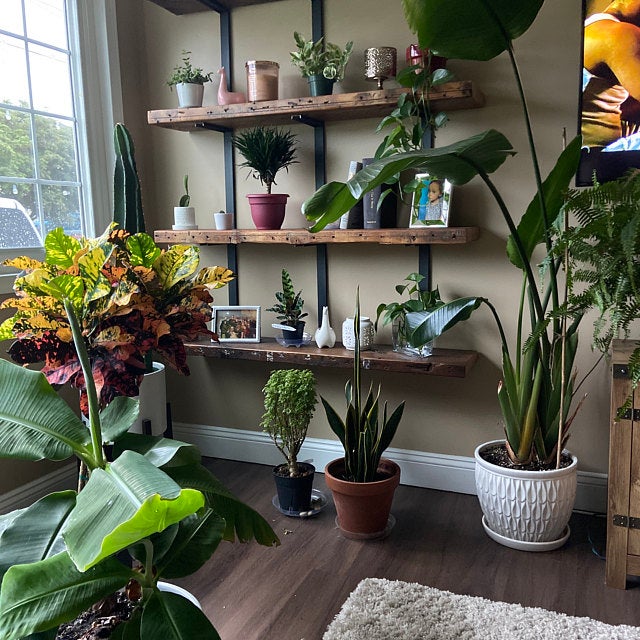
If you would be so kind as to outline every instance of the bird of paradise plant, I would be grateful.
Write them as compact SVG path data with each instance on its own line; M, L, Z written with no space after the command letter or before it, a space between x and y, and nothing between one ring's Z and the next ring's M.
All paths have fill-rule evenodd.
M568 319L558 276L565 260L554 254L555 229L562 220L561 211L565 194L577 167L581 140L577 137L564 150L546 180L541 175L529 111L512 43L531 26L544 0L521 0L511 3L494 0L402 0L409 27L419 36L420 46L449 59L489 60L504 52L509 56L522 106L536 188L532 201L518 222L490 177L515 151L506 137L497 131L489 130L448 146L395 154L373 162L346 183L332 182L325 185L303 204L303 212L314 224L310 230L317 231L350 209L365 193L406 169L416 169L448 178L454 185L463 185L478 175L490 191L509 229L507 251L509 259L522 273L522 290L516 308L517 329L514 349L507 339L495 309L490 307L498 325L502 346L502 378L498 390L509 454L514 464L524 465L534 460L544 465L558 464L574 414L570 411L576 389L574 367L581 312ZM484 298L473 297L458 300L434 311L407 315L413 334L410 342L415 345L426 343L488 301ZM537 275L532 253L539 245L543 246L548 257L542 287ZM529 334L524 328L529 316Z

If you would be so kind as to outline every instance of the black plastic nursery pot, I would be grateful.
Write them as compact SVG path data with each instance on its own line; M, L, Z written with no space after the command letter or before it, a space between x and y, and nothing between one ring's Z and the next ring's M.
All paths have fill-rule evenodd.
M303 338L305 325L305 321L300 321L296 324L295 331L286 330L282 330L282 337L285 344L296 344L300 342Z
M293 515L301 512L309 511L311 507L311 499L315 468L314 466L308 463L297 463L302 475L293 478L287 475L281 475L288 472L288 468L286 464L280 465L273 468L273 476L275 481L280 509L285 512L291 512Z

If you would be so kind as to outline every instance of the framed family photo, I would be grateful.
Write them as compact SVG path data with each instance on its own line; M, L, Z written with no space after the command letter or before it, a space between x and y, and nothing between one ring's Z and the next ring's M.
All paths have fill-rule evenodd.
M413 196L409 227L414 228L421 228L427 226L448 226L450 203L451 205L452 186L449 181L427 173L415 175L419 185Z
M260 306L213 306L212 329L217 335L220 342L260 342Z

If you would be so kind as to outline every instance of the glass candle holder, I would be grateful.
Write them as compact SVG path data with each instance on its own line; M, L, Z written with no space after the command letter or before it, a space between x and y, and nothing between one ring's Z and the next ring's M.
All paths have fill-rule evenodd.
M383 89L383 80L396 75L397 51L395 47L373 47L365 50L365 76L367 80L376 81L378 89Z

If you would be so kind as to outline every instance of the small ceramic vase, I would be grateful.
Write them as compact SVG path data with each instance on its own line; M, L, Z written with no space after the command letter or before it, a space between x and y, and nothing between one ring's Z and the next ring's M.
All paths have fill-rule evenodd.
M329 321L329 316L328 307L324 306L323 309L322 321L320 326L315 333L315 340L318 348L326 347L330 348L334 346L336 339L335 331L331 327Z
M367 350L373 348L374 330L373 324L369 317L361 316L360 321L360 346L361 350ZM342 328L342 338L343 346L348 350L355 350L355 342L354 321L354 317L347 317L343 323Z

